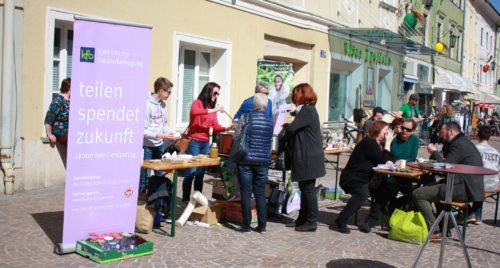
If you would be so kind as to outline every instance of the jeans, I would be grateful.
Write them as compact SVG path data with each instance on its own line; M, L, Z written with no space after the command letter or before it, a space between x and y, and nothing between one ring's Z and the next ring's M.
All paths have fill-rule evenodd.
M338 224L342 226L347 225L350 217L359 209L360 209L363 204L367 199L369 195L369 188L367 183L356 183L352 185L346 185L342 187L346 193L352 194L350 198L346 205L340 213L337 219Z
M297 226L305 224L310 225L316 225L318 216L318 205L317 194L315 185L316 179L311 180L299 181L299 188L301 192L301 206L298 217L295 222Z
M426 186L418 188L413 191L413 199L415 204L417 208L422 214L426 220L427 226L430 229L436 220L434 215L432 206L432 202L440 202L439 188L440 190L440 184L430 186Z
M243 224L242 228L249 231L251 222L251 198L253 193L255 198L257 211L258 223L259 228L262 232L266 230L267 216L267 210L265 194L265 185L267 180L268 170L268 166L254 166L238 165L238 179L240 187L241 200L240 198L242 212Z
M162 159L161 158L164 152L163 149L163 144L162 146L154 147L149 147L143 146L144 152L144 160L158 159ZM146 188L149 175L149 169L141 168L139 187L139 191L140 191ZM160 176L164 176L166 172L160 171L154 171L155 175Z
M184 169L184 178L182 186L183 192L182 197L182 201L189 201L190 199L192 182L194 177L194 190L202 192L203 186L203 179L206 168L202 167L196 168ZM194 140L190 140L188 148L186 153L194 156L202 154L208 154L210 147L209 142L205 142Z
M476 220L481 220L482 218L482 212L483 202L479 201L480 202L473 202L472 211L471 215L472 214L474 214ZM466 216L468 216L467 214Z

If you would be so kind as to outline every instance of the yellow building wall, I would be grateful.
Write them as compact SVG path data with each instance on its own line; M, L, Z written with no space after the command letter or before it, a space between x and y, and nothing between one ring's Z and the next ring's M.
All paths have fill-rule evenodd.
M58 161L56 150L40 142L40 137L44 137L43 121L48 105L44 100L45 92L46 63L45 54L47 43L47 15L49 9L53 9L78 14L149 25L153 26L149 87L151 91L153 82L157 77L162 76L172 79L173 72L172 68L173 64L174 32L182 33L231 43L231 73L229 89L222 87L222 95L225 90L230 90L230 106L225 108L230 114L234 114L243 100L253 94L257 72L256 68L257 60L263 58L264 52L265 35L269 35L311 45L310 58L306 68L302 68L296 72L296 83L309 82L317 92L319 100L317 106L321 121L326 121L328 110L328 88L329 58L320 58L320 50L329 51L328 34L294 26L210 1L198 0L90 0L80 1L58 0L24 0L24 58L23 71L22 128L24 163L22 174L25 189L34 189L64 182L64 169L59 165L55 169L52 163L46 163L47 157L53 161ZM172 114L173 99L166 103Z

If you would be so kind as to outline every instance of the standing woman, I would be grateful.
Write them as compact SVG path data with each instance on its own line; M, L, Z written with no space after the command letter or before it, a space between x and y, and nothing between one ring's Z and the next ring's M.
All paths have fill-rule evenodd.
M53 96L52 101L46 114L44 123L47 137L49 138L51 144L55 144L65 167L66 167L67 150L69 117L70 97L71 78L67 78L62 81L59 93L54 93Z
M306 232L313 232L317 229L318 203L315 187L316 179L325 175L323 144L321 133L319 116L315 106L317 100L317 96L312 87L306 83L298 84L293 90L291 100L297 107L295 111L295 119L286 128L283 139L287 147L287 155L290 160L292 176L292 181L298 181L301 194L301 205L298 218L289 227L295 226L295 231Z
M213 128L213 134L226 131L229 129L219 125L217 117L217 112L223 112L224 110L223 106L216 106L217 99L220 94L220 86L214 82L208 82L203 88L197 99L193 101L190 112L190 121L186 137L191 139L186 153L193 155L208 154L210 148L209 139L210 135L209 132L210 128ZM190 197L192 182L194 177L194 190L202 192L205 168L193 168L185 170L185 176L183 182L183 194L182 201L189 201Z
M258 226L255 230L261 233L266 233L267 213L265 193L265 186L267 181L268 171L268 166L271 162L270 156L271 148L271 142L273 134L273 123L271 118L267 113L268 97L262 93L256 93L253 99L253 110L242 115L235 133L235 141L241 141L241 137L245 135L244 139L246 151L246 155L238 164L238 178L240 187L242 215L242 232L250 232L251 216L251 208L252 192L254 194L257 210Z
M434 144L440 142L439 139L439 131L442 125L443 125L449 122L454 121L454 110L452 106L448 104L443 104L441 114L437 115L431 127L431 131L430 142Z

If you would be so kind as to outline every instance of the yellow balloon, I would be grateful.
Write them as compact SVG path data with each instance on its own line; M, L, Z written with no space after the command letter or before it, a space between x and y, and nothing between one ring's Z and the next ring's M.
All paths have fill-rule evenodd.
M439 43L436 43L435 48L436 51L440 53L444 51L444 46L441 42L437 42Z

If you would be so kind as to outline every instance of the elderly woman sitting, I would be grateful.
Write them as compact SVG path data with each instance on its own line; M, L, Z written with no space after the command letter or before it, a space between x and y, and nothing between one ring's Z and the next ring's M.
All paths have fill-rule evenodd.
M245 114L241 117L235 133L235 143L239 142L243 142L242 147L245 153L238 160L238 179L240 186L242 214L243 221L241 232L251 232L251 203L252 193L254 194L257 208L258 224L256 231L266 233L267 212L265 196L264 190L267 179L268 167L270 163L271 143L273 132L273 125L272 118L266 115L268 100L267 95L258 92L254 97L253 104L254 110Z

